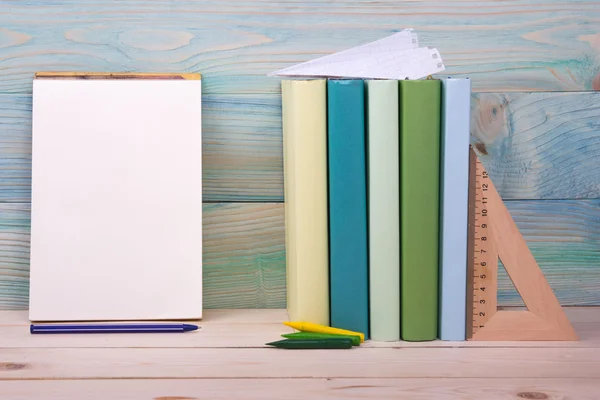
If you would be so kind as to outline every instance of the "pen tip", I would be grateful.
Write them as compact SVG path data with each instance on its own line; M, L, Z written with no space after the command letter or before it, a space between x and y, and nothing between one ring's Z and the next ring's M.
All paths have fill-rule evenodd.
M198 326L189 324L183 324L183 328L184 332L197 330L198 328Z

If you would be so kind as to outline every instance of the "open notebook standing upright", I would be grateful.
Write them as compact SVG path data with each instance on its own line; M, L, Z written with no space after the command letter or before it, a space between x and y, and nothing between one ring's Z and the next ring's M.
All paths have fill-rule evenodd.
M34 321L55 320L99 320L194 319L202 317L202 169L201 86L200 75L136 74L131 75L99 74L42 73L36 75L33 84L32 206L31 253L30 319Z

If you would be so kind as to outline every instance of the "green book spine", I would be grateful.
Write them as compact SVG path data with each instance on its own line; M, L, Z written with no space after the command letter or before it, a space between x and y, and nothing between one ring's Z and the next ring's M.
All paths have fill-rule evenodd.
M399 84L397 80L367 80L368 170L368 187L369 205L368 210L369 232L370 338L377 341L396 341L400 339L400 225L399 160Z
M439 200L441 120L441 80L403 80L400 84L400 125L401 137L400 142L401 234L401 340L412 341L436 340L438 333L438 258L439 224Z

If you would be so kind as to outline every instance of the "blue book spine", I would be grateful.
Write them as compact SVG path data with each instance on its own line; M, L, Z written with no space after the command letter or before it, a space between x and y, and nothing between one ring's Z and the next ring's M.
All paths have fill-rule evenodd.
M443 80L441 175L440 266L440 340L466 341L466 305L467 263L469 151L471 83L469 79L449 78Z
M329 217L330 273L330 304L331 326L364 333L365 338L369 338L369 323L367 201L365 132L365 98L364 82L360 80L328 80L328 175Z

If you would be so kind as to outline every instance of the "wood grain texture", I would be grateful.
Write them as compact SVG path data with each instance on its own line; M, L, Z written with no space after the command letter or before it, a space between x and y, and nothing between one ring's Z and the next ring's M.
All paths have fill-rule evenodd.
M226 204L214 203L203 205L203 243L204 251L203 274L204 308L285 308L285 257L283 204ZM0 309L24 309L28 307L29 251L30 206L26 204L0 204Z
M213 326L222 325L239 326L241 324L247 324L252 327L256 324L276 325L283 326L282 321L289 317L286 309L281 308L276 309L209 309L203 315L201 322L203 324L207 323ZM0 327L9 326L24 326L29 325L28 314L26 310L0 310ZM570 318L577 322L593 323L600 322L600 308L593 307L581 308L574 308L569 308ZM121 335L121 339L125 338Z
M286 306L285 257L283 204L204 204L205 256L204 290L207 308L282 308ZM600 304L600 232L600 200L579 200L559 201L539 200L535 201L506 201L507 206L529 247L562 305L595 305ZM29 205L25 204L0 204L0 309L26 308L28 303ZM520 298L507 277L504 268L499 268L498 305L522 305Z
M505 201L506 206L525 240L531 252L562 305L590 305L599 304L598 289L600 285L600 200L537 200L535 201ZM498 272L498 304L502 306L523 304L502 266Z
M500 400L511 399L535 399L558 400L562 399L595 400L600 389L600 383L597 379L575 378L566 379L514 378L505 379L489 378L485 379L469 378L439 378L434 380L429 378L387 379L370 378L266 379L235 379L226 379L99 380L0 381L0 392L10 400L38 400L42 392L44 400L61 400L68 399L95 400L117 399L124 400L191 400L198 399L227 400L234 399L263 400L267 398L287 400L309 397L326 400L369 399L399 399L426 400L440 398L447 400L472 399Z
M501 92L478 96L473 115L479 116L481 126L475 126L474 136L486 146L487 156L479 152L503 198L529 199L600 198L598 156L598 93L509 94L526 91L586 91L600 88L600 2L547 0L512 1L370 1L362 0L293 2L257 0L232 0L227 2L138 0L117 3L104 0L89 3L72 0L57 2L7 0L0 3L0 202L25 204L30 201L31 137L31 82L35 71L76 71L202 73L204 96L204 202L278 202L283 200L279 78L265 76L269 72L370 41L407 27L416 28L423 44L437 46L447 66L446 75L471 77L475 92ZM586 241L555 244L553 239L535 244L532 249L563 304L597 304L599 282L594 270L598 265L598 254L590 240L598 231L590 227ZM3 223L10 206L0 210L0 308L25 307L27 300L27 223L16 214L7 218L18 223L10 229ZM261 278L237 275L225 278L215 263L215 293L236 292L226 281ZM266 296L282 306L284 274L279 282ZM514 296L501 287L500 302L514 303ZM564 229L565 237L576 227L569 222ZM238 301L226 294L217 301ZM238 264L239 260L226 261L223 253L219 262ZM538 231L533 237L541 238L549 232ZM253 301L242 295L244 305Z
M523 237L486 171L479 165L481 177L477 182L481 187L481 196L487 196L489 202L485 205L481 205L483 214L483 206L487 209L489 218L479 220L490 224L491 238L494 242L493 249L499 259L503 261L505 269L527 307L527 311L501 311L492 310L492 315L483 328L474 332L472 340L560 340L575 341L579 339L547 280L529 249ZM497 284L490 288L496 300ZM497 270L498 266L496 261L493 267Z
M167 334L163 335L146 334L110 335L30 335L29 330L29 323L27 310L0 311L0 353L4 347L16 349L23 348L36 349L59 348L155 348L243 348L266 349L265 343L282 339L280 334L293 332L290 328L281 323L290 319L286 309L246 309L212 310L204 311L203 320L191 322L200 326L200 330L188 334L180 335ZM394 349L413 348L461 348L466 347L511 348L517 347L538 348L600 348L600 307L564 307L565 312L580 337L580 341L539 341L535 342L519 341L478 342L474 341L443 341L439 340L420 342L366 340L361 344L361 348L390 348Z
M32 135L31 120L32 101L30 96L13 96L0 94L0 202L30 202L31 196L31 139Z
M600 92L590 93L506 93L474 94L472 98L472 120L471 125L472 141L479 157L485 166L503 199L555 199L600 198L600 108Z
M261 201L280 201L283 197L283 169L281 127L281 99L276 95L264 96L240 95L236 96L211 95L203 95L203 197L206 202L229 201L244 201L248 202ZM0 202L29 202L31 197L31 97L18 95L0 95Z
M162 335L137 334L119 335L79 335L75 337L71 335L29 335L29 327L30 323L27 310L0 311L0 348L44 348L119 347L154 348L152 347L172 348L265 348L264 343L282 339L281 334L294 332L292 328L287 327L281 322L290 319L286 309L210 309L204 311L202 320L191 320L185 321L200 326L199 330L193 332L193 334L177 335L166 334ZM590 346L591 342L580 342Z
M200 330L188 334L74 335L29 335L26 311L0 311L0 393L12 400L39 399L41 392L44 399L152 399L156 400L229 399L303 398L334 399L446 398L451 399L481 398L490 399L596 399L599 388L600 307L578 307L565 309L583 339L578 342L443 342L374 342L369 340L351 350L321 350L294 352L269 348L264 343L287 328L280 322L288 317L286 310L207 310Z
M19 309L28 308L29 280L30 206L26 204L1 204L0 210L0 309Z
M151 378L322 378L344 377L349 378L462 378L589 378L600 379L600 348L521 348L517 351L509 351L505 348L471 347L458 349L454 348L406 348L400 349L355 347L351 350L334 351L330 350L293 351L270 348L103 348L2 349L0 359L0 380L27 379L93 379L118 377L122 379Z
M476 91L569 90L585 90L600 87L600 48L598 36L600 29L600 3L596 1L531 0L526 2L482 0L478 1L402 1L388 0L373 2L362 0L300 2L257 0L232 0L224 2L135 0L116 3L105 0L89 3L72 0L50 3L39 0L25 3L11 0L0 4L0 93L29 93L31 75L38 70L64 71L201 72L206 79L207 93L275 93L278 89L278 79L265 76L269 72L377 39L407 27L413 27L420 34L421 44L437 46L447 66L446 74L471 77Z
M480 158L486 167L503 199L549 199L600 198L600 158L596 156L600 151L600 93L588 92L562 93L548 93L474 94L472 100L472 141ZM204 201L219 202L283 201L283 171L281 117L281 98L279 94L259 95L233 95L205 94L203 98L203 181ZM31 100L28 95L0 95L0 202L29 202L31 187Z
M207 308L284 308L286 303L285 276L284 209L283 204L205 204L203 210L205 214L203 219L205 256L203 264L204 272L204 301Z

